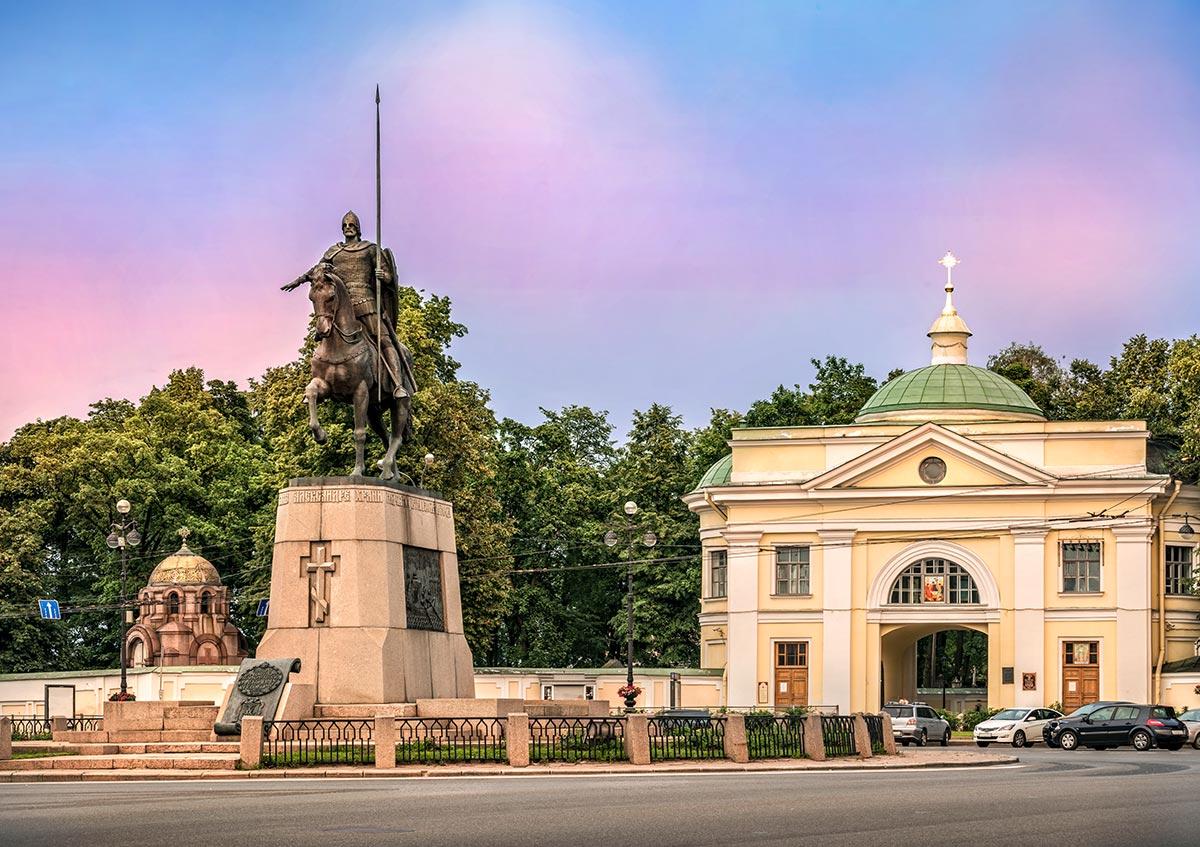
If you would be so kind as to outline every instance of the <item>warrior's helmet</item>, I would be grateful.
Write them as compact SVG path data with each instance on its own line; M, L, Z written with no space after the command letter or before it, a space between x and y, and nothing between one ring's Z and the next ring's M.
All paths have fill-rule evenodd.
M344 216L342 220L342 224L343 230L348 222L353 224L357 234L361 237L362 231L360 220L357 215L352 211L348 211Z

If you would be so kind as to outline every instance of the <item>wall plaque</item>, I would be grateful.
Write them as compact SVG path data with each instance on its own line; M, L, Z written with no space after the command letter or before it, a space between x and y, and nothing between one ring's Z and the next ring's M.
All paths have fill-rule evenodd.
M1014 684L1014 667L1002 667L1002 685L1009 685Z
M405 545L403 549L406 599L407 628L443 632L445 628L441 572L441 557L438 551Z
M1023 691L1037 691L1037 672L1025 672L1022 674L1023 680Z

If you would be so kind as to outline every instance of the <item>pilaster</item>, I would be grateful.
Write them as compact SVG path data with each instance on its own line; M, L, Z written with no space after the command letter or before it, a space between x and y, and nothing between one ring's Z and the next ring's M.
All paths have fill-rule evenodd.
M1116 651L1116 698L1140 703L1149 702L1151 686L1150 672L1151 662L1151 541L1154 531L1153 526L1146 523L1128 527L1113 528L1113 533L1116 539L1115 572L1116 638L1113 647Z
M1046 702L1045 691L1049 669L1044 667L1045 611L1045 540L1048 531L1042 528L1013 530L1013 597L1014 685L1011 699L1001 698L1017 707L1040 707ZM1024 673L1037 673L1038 689L1026 692L1018 682ZM989 645L989 653L1000 645Z
M736 708L750 708L756 705L757 693L759 590L759 563L762 532L727 532L723 533L728 545L728 561L726 647L727 704Z
M820 703L836 704L842 713L849 713L851 708L852 598L852 542L856 534L855 530L824 530L819 532L822 544L823 625L822 638L822 665Z

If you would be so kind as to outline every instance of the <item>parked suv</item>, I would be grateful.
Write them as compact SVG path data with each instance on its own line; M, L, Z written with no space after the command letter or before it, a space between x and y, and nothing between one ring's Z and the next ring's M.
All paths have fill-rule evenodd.
M1066 750L1073 750L1081 746L1091 747L1100 750L1131 744L1136 750L1143 751L1156 746L1172 750L1179 750L1188 739L1188 731L1184 724L1178 720L1172 707L1160 705L1116 704L1104 704L1080 716L1070 716L1047 724L1043 731L1048 743Z
M948 722L941 718L934 709L923 703L911 703L903 701L885 703L882 711L891 716L893 732L896 739L906 746L914 742L919 746L925 746L930 739L939 741L942 746L948 746L951 735L951 730Z

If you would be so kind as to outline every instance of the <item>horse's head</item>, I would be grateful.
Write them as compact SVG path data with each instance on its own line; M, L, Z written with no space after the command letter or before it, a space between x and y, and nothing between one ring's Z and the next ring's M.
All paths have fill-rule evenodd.
M322 262L316 265L309 273L310 288L309 297L313 304L317 339L324 338L332 333L340 303L339 286L340 281L329 263Z

